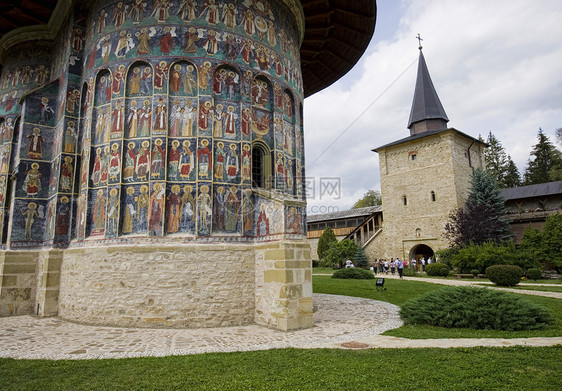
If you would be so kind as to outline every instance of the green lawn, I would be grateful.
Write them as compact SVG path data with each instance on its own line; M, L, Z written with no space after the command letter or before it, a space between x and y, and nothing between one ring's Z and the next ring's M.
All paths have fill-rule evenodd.
M332 268L326 267L315 267L312 269L312 273L315 274L333 274L334 271L336 271Z
M542 286L522 285L517 285L513 287L509 287L510 289L531 290L536 291L555 292L562 293L562 286ZM477 285L487 286L491 286L488 284L479 284Z
M554 325L543 330L521 331L514 332L490 330L481 330L454 328L451 329L431 326L415 325L408 325L385 332L384 335L388 335L413 339L442 338L513 338L536 337L557 337L562 336L562 300L535 296L525 296L525 298L547 308L555 319ZM315 293L326 293L368 298L384 301L400 306L409 299L433 290L445 288L444 286L420 281L389 279L385 280L386 291L376 291L374 280L346 280L334 279L329 276L313 276L313 289Z
M5 391L14 390L240 390L405 390L562 390L562 367L560 363L562 346L542 348L514 347L510 348L412 349L373 349L357 351L326 349L305 350L289 349L256 352L218 353L187 356L109 360L89 360L61 361L0 359L0 388Z

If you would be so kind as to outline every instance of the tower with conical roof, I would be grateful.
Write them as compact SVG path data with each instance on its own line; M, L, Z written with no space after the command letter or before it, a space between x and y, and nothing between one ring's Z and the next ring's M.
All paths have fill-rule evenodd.
M367 251L372 258L397 258L408 259L434 256L434 251L448 247L444 234L444 226L451 211L464 204L470 187L470 180L473 170L484 166L483 153L485 144L473 137L447 126L448 118L431 79L425 59L420 45L419 63L413 101L408 124L411 135L374 149L379 154L384 223L382 231L369 247Z

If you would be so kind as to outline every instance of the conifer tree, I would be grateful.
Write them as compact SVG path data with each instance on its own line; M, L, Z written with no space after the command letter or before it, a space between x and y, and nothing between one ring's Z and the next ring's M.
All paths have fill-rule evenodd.
M365 253L363 248L361 246L357 246L357 250L356 250L354 255L353 256L353 264L357 267L364 267L368 266L368 260Z
M319 239L318 244L317 252L321 261L326 255L328 250L333 243L338 242L332 229L332 228L328 227L323 232Z
M500 188L506 187L503 182L507 172L508 162L508 158L504 148L496 137L490 131L486 142L489 146L484 151L484 157L486 165L486 169L496 181Z
M517 187L521 185L521 179L520 174L515 164L508 154L508 160L507 169L505 175L503 179L503 188L510 188Z
M524 174L524 179L525 185L539 184L553 181L557 179L562 169L562 158L561 154L550 141L548 137L544 133L540 128L537 136L538 142L533 148L531 152L532 159L530 159Z
M503 198L493 177L486 171L476 169L473 174L471 184L471 189L467 200L464 206L451 213L449 222L445 226L446 235L452 246L466 246L470 244L480 244L491 241L498 243L502 243L508 241L512 236L509 226L509 222L502 218L506 211Z

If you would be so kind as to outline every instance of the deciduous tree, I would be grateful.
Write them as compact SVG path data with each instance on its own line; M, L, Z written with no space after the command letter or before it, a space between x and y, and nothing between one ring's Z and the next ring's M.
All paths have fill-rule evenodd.
M377 206L382 204L382 200L380 191L376 190L368 190L364 195L364 196L353 205L352 209L367 207L373 206Z

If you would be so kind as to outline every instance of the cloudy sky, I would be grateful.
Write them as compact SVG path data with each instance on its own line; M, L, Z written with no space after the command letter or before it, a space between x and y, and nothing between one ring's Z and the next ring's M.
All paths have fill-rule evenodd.
M554 131L562 125L562 0L378 0L377 21L374 36L365 54L353 69L335 84L305 100L304 109L305 123L306 167L309 188L308 213L312 214L349 209L368 189L380 189L378 156L371 149L410 135L407 124L413 96L419 52L416 34L421 33L424 55L434 84L450 121L448 125L475 137L481 134L485 138L490 131L498 138L521 172L525 169L531 148L535 144L539 126L554 143ZM341 192L330 191L335 180L329 178L341 178Z

